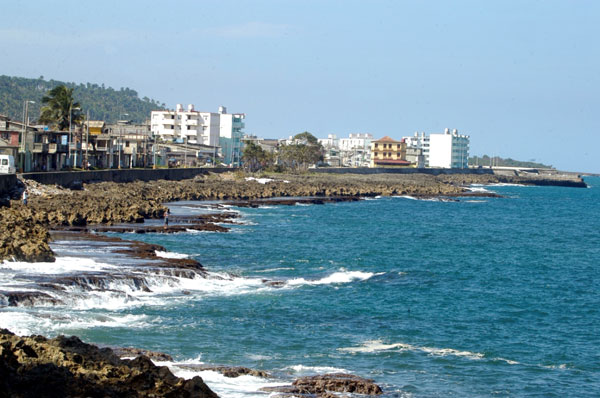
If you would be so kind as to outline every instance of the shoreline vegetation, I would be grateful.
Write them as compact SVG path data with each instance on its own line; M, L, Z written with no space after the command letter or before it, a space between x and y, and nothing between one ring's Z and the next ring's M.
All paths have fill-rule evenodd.
M438 198L451 201L474 196L499 197L496 193L468 190L471 184L502 184L586 186L582 179L575 177L566 185L564 178L463 174L433 176L422 174L337 175L329 174L269 174L253 175L234 172L198 176L190 180L119 183L104 182L84 185L82 190L71 190L24 181L30 195L27 206L15 199L10 202L10 207L0 207L0 261L12 260L32 262L56 260L49 243L53 239L93 239L109 245L121 240L101 233L106 232L167 233L184 232L189 229L227 232L227 224L235 222L235 215L223 212L189 217L169 216L170 224L144 223L144 219L162 219L167 209L165 203L180 201L219 201L206 204L218 210L226 205L254 208L263 204L293 205L297 203L323 204L342 201L356 201L368 197L406 195L417 198ZM102 391L103 396L162 396L217 397L199 376L189 380L175 377L167 368L154 365L150 359L155 353L139 350L131 361L120 359L112 350L85 344L75 337L48 339L41 336L19 337L6 330L0 330L0 372L8 376L0 384L2 390L19 397L37 396L31 385L47 386L56 385L57 395L91 396L90 391ZM375 395L382 390L370 380L351 375L338 374L307 377L277 391L286 395L328 397L335 396L332 391ZM165 266L183 277L201 275L207 271L194 259L159 258L156 251L166 251L161 246L132 241L123 254L152 261L152 269ZM34 305L45 298L15 292L7 305ZM224 373L261 372L240 368L218 367ZM282 281L263 281L277 287ZM75 279L67 283L78 283Z

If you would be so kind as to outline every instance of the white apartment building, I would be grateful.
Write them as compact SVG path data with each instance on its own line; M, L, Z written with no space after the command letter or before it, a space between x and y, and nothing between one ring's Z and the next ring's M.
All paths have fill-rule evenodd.
M469 146L469 135L460 135L456 129L451 131L446 127L444 134L430 134L429 141L430 141L429 154L429 167L452 168L468 168Z
M371 141L373 140L373 136L368 133L350 133L348 138L339 138L339 146L340 150L345 151L352 151L356 149L364 150L370 148Z
M369 167L371 158L371 152L370 148L373 137L370 133L350 133L348 138L339 138L339 146L343 165L354 167Z
M318 142L322 145L325 150L334 149L339 150L339 141L336 135L337 134L328 134L327 138L325 139L318 139Z
M221 147L221 155L225 164L239 165L241 158L242 142L245 114L228 114L224 106L220 106L218 112L204 112L196 111L191 103L185 110L181 104L177 104L175 111L151 111L151 131L154 136L168 142L183 141L205 145Z
M402 137L405 141L407 145L407 149L410 148L421 149L424 160L424 166L427 167L429 166L430 139L424 132L423 132L415 132L414 136Z

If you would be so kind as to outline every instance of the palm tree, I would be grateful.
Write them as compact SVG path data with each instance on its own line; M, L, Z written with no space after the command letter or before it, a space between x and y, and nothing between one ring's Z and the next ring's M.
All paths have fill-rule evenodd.
M84 116L81 112L80 104L73 101L73 88L67 88L63 84L52 89L42 99L42 103L45 104L41 109L39 121L59 130L65 130L69 127L70 123L77 124L83 120Z

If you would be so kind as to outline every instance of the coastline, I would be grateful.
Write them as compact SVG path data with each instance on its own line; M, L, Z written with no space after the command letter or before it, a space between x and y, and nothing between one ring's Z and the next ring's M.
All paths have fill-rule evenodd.
M166 209L163 203L185 200L245 200L281 197L355 198L381 196L406 195L423 198L442 197L454 198L469 194L467 187L472 184L508 183L514 184L580 187L586 186L581 178L569 179L548 177L463 174L428 175L424 174L390 174L360 175L308 174L302 175L280 174L263 174L269 182L264 184L241 173L226 173L210 175L200 175L192 179L177 181L162 180L146 182L115 183L109 182L86 184L82 190L72 190L46 186L26 180L30 193L29 205L24 206L17 200L12 200L9 207L0 207L0 260L11 259L26 261L52 261L54 257L48 243L50 239L49 230L94 225L113 225L119 223L143 223L144 219L161 219Z
M223 179L216 181L210 181L210 177L201 181L170 182L159 182L146 187L144 183L116 184L107 183L86 186L86 191L66 191L47 197L40 195L32 200L29 208L19 210L25 213L29 210L34 227L50 226L47 220L63 220L52 225L61 229L89 229L90 220L105 220L100 227L90 226L98 232L106 232L113 228L120 228L114 225L121 222L136 223L141 226L140 218L160 218L164 209L164 202L182 199L224 200L227 204L255 206L258 202L253 199L280 197L314 197L315 204L325 203L324 198L341 198L338 200L358 200L362 197L376 196L409 195L422 198L441 197L453 198L472 195L464 187L470 184L511 183L524 183L512 180L504 181L482 179L456 178L441 181L416 178L409 181L396 181L392 183L376 179L348 179L335 182L319 180L306 183L307 176L287 176L283 178L276 176L277 181L263 184L239 178ZM199 273L204 272L203 266L193 260L183 259L159 259L155 254L161 247L133 242L135 247L122 254L137 256L142 260L161 261L170 269L175 264L180 264L181 271ZM94 234L93 239L117 242L115 238ZM61 233L75 234L73 232L48 232L48 241ZM113 194L108 204L98 202L98 197L106 197ZM325 196L322 192L343 193L338 196ZM154 202L144 207L141 199ZM53 212L49 206L60 206L60 210ZM287 204L297 203L298 199L288 199ZM277 287L278 281L264 281ZM145 232L165 232L159 228ZM125 202L130 206L125 209L119 209ZM211 221L219 222L227 220L217 218ZM313 195L299 195L310 191ZM47 224L34 220L44 220L44 216ZM80 205L76 206L77 200L81 201ZM159 192L153 195L150 191L154 191ZM22 208L18 203L15 207Z

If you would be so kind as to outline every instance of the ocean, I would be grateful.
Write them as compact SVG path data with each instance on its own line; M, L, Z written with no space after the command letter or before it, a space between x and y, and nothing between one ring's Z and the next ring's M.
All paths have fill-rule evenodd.
M384 389L384 397L600 397L600 178L587 178L587 189L506 185L474 186L470 189L497 192L503 198L464 198L458 201L420 200L407 196L370 198L360 201L318 205L275 206L267 204L258 208L226 208L239 216L228 233L192 231L178 234L113 234L118 237L160 244L168 250L159 256L197 259L208 271L207 277L183 278L165 273L148 273L138 266L140 260L129 259L91 241L58 241L51 244L58 256L56 263L5 263L0 264L0 290L36 290L39 282L59 276L102 276L104 285L99 289L97 281L86 290L73 283L60 293L61 302L11 308L0 300L0 326L19 334L76 335L89 343L113 346L131 346L169 353L175 360L165 363L180 377L199 375L222 397L265 397L260 387L287 384L299 376L343 371L372 379ZM226 378L216 372L187 369L182 363L244 366L268 371L273 377L264 379L249 376ZM173 216L209 211L196 206L198 201L169 204ZM132 274L144 283L131 283Z

